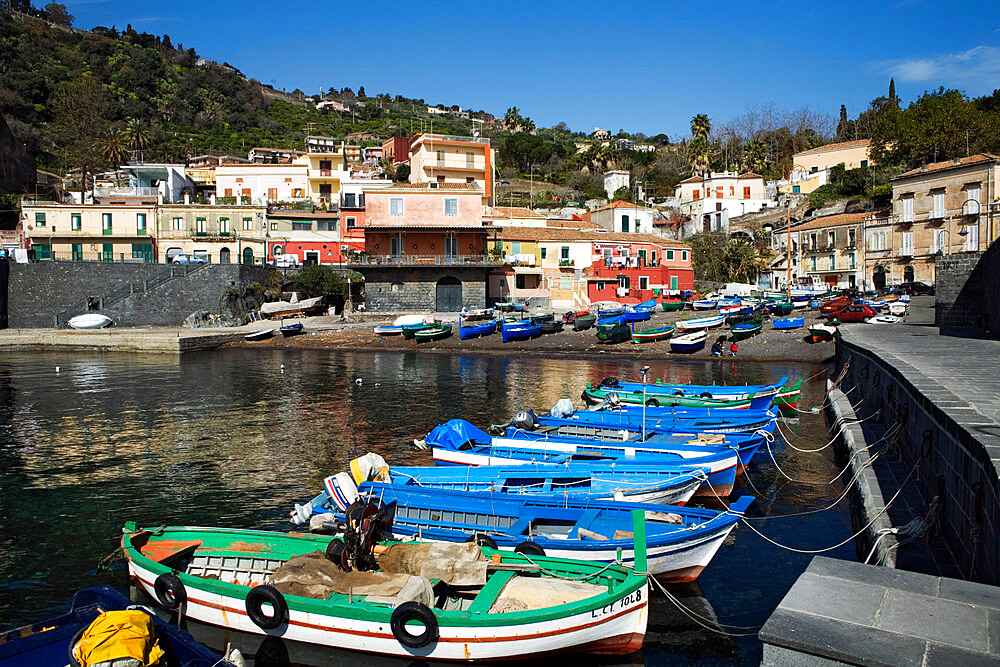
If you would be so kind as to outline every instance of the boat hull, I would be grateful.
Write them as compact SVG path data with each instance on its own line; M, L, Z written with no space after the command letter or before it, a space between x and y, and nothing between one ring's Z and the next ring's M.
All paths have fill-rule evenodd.
M96 313L90 313L76 316L67 321L67 325L74 329L95 329L104 328L112 324L112 320L105 315Z

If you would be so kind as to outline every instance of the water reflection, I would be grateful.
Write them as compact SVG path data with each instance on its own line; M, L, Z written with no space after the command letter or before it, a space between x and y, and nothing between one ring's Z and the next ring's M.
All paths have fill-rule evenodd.
M348 459L375 450L396 464L432 464L429 452L412 450L410 443L447 418L464 417L481 426L505 420L519 408L548 409L564 396L578 400L583 386L610 376L638 378L638 368L649 362L651 376L674 382L758 384L788 376L805 379L822 369L812 365L721 360L580 360L278 350L222 350L186 355L13 354L0 361L0 613L0 627L13 627L54 613L77 589L102 583L123 584L122 572L96 573L93 565L116 545L122 523L210 525L287 530L286 509L314 494L325 476L343 469ZM703 595L723 622L749 625L763 621L808 562L809 556L778 550L741 526L700 579ZM745 491L759 498L752 514L780 515L826 506L839 494L841 486L817 485L838 473L829 450L813 455L780 448L774 455L787 476L805 483L786 480L764 452L751 467ZM725 641L674 618L665 599L657 599L650 621L651 637L644 654L647 661L680 656L714 656L759 663L760 649L754 637ZM835 511L757 522L756 526L774 539L806 548L834 544L851 534L846 506ZM805 414L795 423L782 426L799 447L816 448L829 438L820 415ZM816 378L804 387L804 397L822 395L822 379ZM849 544L831 555L852 558L854 549Z

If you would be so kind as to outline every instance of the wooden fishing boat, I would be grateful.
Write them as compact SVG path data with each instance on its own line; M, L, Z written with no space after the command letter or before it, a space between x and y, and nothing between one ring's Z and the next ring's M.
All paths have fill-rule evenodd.
M792 384L783 386L774 396L772 403L774 407L778 409L781 414L785 416L797 416L798 413L797 406L800 394L802 380L799 380Z
M394 532L390 525L399 524L401 534L409 524L378 510L357 506L364 511L344 517L348 533L344 542L327 536L213 528L173 527L143 530L127 522L122 542L131 581L156 599L160 606L172 611L183 605L185 618L220 627L260 635L277 635L286 640L409 659L471 661L515 659L562 652L631 653L640 648L646 627L648 597L645 553L638 544L634 571L627 567L497 551L486 547L379 543L380 536ZM633 527L641 533L647 524L644 513L638 512ZM558 593L568 579L577 582L571 596ZM536 590L537 599L525 601L524 588ZM433 590L425 572L444 584ZM714 524L721 531L727 517L720 517ZM539 596L544 590L554 597L542 602ZM364 570L378 567L378 578ZM485 558L486 568L472 566Z
M272 338L276 332L274 328L269 329L263 330L251 333L244 336L244 340L251 342L261 341Z
M484 534L502 550L519 550L525 554L565 559L580 559L591 563L612 564L620 557L622 565L631 566L637 560L633 553L637 543L631 511L637 510L643 513L647 556L648 572L660 581L676 583L694 581L709 563L739 519L753 501L750 495L734 500L726 512L666 505L599 501L579 502L561 499L546 500L516 496L407 487L378 482L365 482L358 487L363 499L394 505L391 533L401 539L417 536L429 540L464 543Z
M607 308L598 308L597 316L601 320L610 317L622 315L625 311L625 306L620 305Z
M472 323L467 323L464 318L460 318L459 323L459 332L461 340L466 340L472 338L485 336L495 333L497 329L497 320L479 321Z
M531 316L530 319L531 323L536 324L541 324L554 321L554 314L549 313L547 314L543 314Z
M633 343L651 342L668 339L675 329L674 325L668 325L660 327L635 331L631 332L631 338Z
M468 309L464 308L460 313L460 318L470 322L475 321L485 321L494 319L494 308L478 309Z
M896 301L888 304L889 314L894 316L901 317L905 315L907 311L908 306L907 302L900 301Z
M418 331L426 330L435 327L439 323L435 322L424 322L422 323L403 325L402 328L402 334L405 339L413 339Z
M697 311L698 310L708 310L715 309L718 304L718 300L701 299L703 300L695 300L691 302L692 309Z
M747 398L734 398L724 397L720 398L693 396L683 394L657 393L645 392L645 403L652 406L696 408L737 409L769 409L772 399L778 394L768 394L759 396L752 394ZM610 399L612 394L619 403L643 405L644 395L641 388L632 390L602 386L595 387L589 384L583 391L581 397L587 405L599 405ZM674 336L670 342L678 340L679 336Z
M742 311L742 306L738 305L733 305L721 306L720 304L719 309L720 313L727 316L736 314Z
M404 315L396 318L391 325L381 325L373 327L373 333L378 336L393 335L401 335L405 326L424 325L427 319L425 315Z
M688 409L629 405L622 405L617 407L608 407L579 410L564 418L568 420L617 426L622 424L641 425L645 422L648 428L664 429L672 433L694 435L709 433L727 434L734 433L751 433L764 428L776 417L776 413L766 410L716 410L692 408Z
M161 649L169 656L169 664L235 667L233 663L220 657L196 641L190 634L161 619L143 607L138 607L128 598L109 586L103 585L78 591L74 594L70 610L64 614L0 634L0 667L21 667L27 665L63 665L68 663L68 656L72 654L76 665L80 665L82 646L75 651L71 643L101 615L111 612L107 618L110 623L125 621L137 629L149 628Z
M563 314L562 319L563 323L572 324L577 317L582 317L590 315L590 310L582 310L580 311L571 311Z
M772 315L777 315L782 316L790 314L794 307L792 303L787 301L780 302L773 302L767 305Z
M514 322L504 322L501 326L501 334L503 343L521 340L526 340L537 337L541 335L541 324L533 324L528 320Z
M443 339L451 335L453 327L452 323L437 323L426 328L416 331L414 336L417 343Z
M651 311L655 310L656 304L656 299L651 299L640 303L626 308L634 312L647 311Z
M731 336L734 341L743 341L762 332L763 324L763 320L751 320L747 322L731 325Z
M638 392L645 391L646 395L696 396L702 398L722 398L732 400L739 400L755 398L762 399L776 394L789 378L783 376L778 382L764 385L701 385L664 382L659 378L644 386L641 382L622 381L615 378L606 378L600 383L601 388Z
M837 330L837 326L830 323L824 324L818 323L808 328L808 329L812 342L821 342L832 341Z
M624 323L620 323L603 324L599 324L597 328L597 337L600 342L605 343L620 343L631 339L631 329L629 325Z
M706 330L692 332L679 336L673 337L670 342L671 352L692 353L704 348L708 335Z
M561 321L547 321L540 323L542 334L549 334L561 332L564 327L564 323Z
M725 319L724 315L719 315L677 321L675 325L678 330L691 330L709 328L720 326L724 323Z
M104 328L110 326L113 322L111 318L103 314L97 313L86 313L69 319L66 324L73 329L95 329Z
M899 317L892 315L876 315L875 317L869 318L868 323L871 324L893 324L899 322Z
M280 327L280 331L283 337L292 337L304 333L304 328L302 323L295 323L288 325L283 325Z
M663 312L671 312L683 310L687 304L683 299L679 300L665 300L660 302L661 307Z
M628 323L640 321L645 321L651 319L652 313L652 309L642 309L638 310L626 310L621 316L623 323Z
M804 326L804 317L787 317L783 318L772 319L772 327L776 330L790 330L799 329Z
M586 330L594 326L596 319L596 315L585 315L576 317L573 322L573 329L576 331Z

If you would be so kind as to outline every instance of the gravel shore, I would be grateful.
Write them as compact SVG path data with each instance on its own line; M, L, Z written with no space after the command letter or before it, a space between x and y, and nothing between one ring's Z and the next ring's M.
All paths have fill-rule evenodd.
M458 336L456 314L454 333L446 339L420 343L397 336L373 336L372 327L377 324L389 324L395 316L388 316L382 321L374 319L370 313L364 323L345 323L331 317L306 318L303 322L307 333L286 339L279 336L256 343L238 342L229 345L269 348L362 350L480 355L561 356L582 358L617 357L657 359L690 357L697 358L711 358L711 344L719 336L730 336L727 326L710 330L708 343L704 349L692 354L671 353L668 340L638 344L633 343L605 344L598 341L595 329L577 332L567 327L560 333L545 335L529 341L503 343L499 334L463 341ZM766 320L761 334L739 343L737 358L759 361L779 361L823 362L834 354L833 342L813 343L807 340L807 327L818 320L818 311L800 310L792 314L805 316L805 328L788 331L774 331ZM718 311L686 311L679 313L656 311L649 321L636 323L636 329L659 327L676 321L713 314ZM893 326L881 325L850 324L845 326ZM727 341L726 356L730 356ZM447 314L442 319L451 319Z

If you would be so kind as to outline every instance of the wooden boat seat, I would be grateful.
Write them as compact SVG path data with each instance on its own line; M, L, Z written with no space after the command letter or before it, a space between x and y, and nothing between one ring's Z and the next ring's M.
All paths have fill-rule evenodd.
M480 614L488 612L505 586L516 573L515 571L500 571L493 574L475 598L467 611L470 613L476 613Z
M146 543L140 550L142 554L155 561L161 563L174 558L190 555L202 545L202 541L198 540L161 540Z

